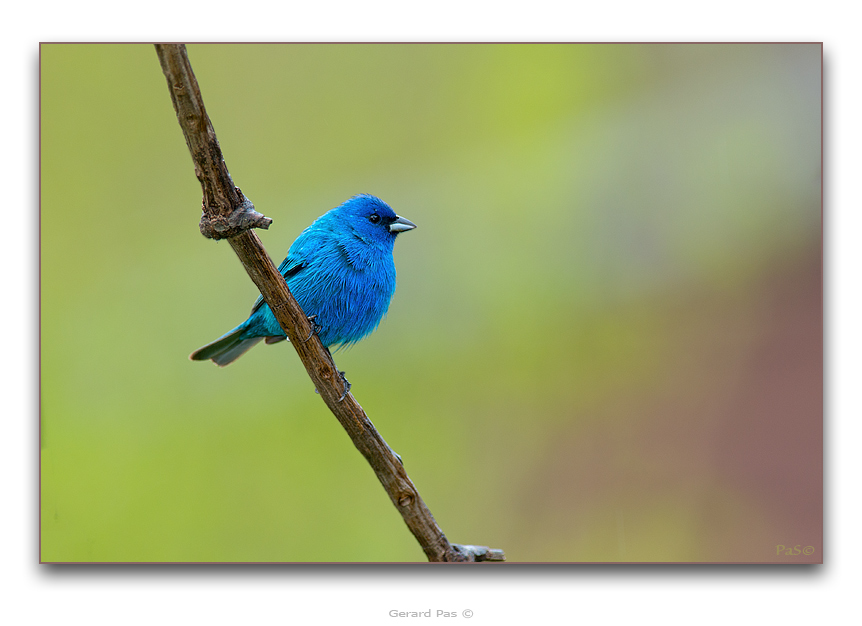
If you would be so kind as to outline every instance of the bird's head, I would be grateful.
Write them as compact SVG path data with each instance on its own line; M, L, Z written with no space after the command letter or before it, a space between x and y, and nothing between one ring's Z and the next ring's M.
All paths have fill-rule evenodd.
M364 239L368 238L372 240L393 240L399 233L417 228L415 224L408 220L399 216L382 200L374 196L366 194L361 194L350 198L336 210L351 226L355 233Z

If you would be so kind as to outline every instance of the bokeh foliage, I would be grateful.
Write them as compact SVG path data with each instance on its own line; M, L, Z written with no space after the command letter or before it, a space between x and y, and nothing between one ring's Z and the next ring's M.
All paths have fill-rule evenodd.
M375 193L420 227L396 243L399 286L388 317L373 336L335 357L372 420L397 453L450 540L503 548L512 561L776 561L775 543L813 544L820 559L820 428L822 416L820 285L820 45L189 45L190 57L234 181L274 224L259 235L277 264L300 231L320 214L358 192ZM244 320L257 293L228 246L207 241L198 234L200 191L152 45L46 45L41 48L41 176L42 560L48 561L422 561L421 552L370 471L318 397L289 345L259 346L225 370L187 360L188 353Z

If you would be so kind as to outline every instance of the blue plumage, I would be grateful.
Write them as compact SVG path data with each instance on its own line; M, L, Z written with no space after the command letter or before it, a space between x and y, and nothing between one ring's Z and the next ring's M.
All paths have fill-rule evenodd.
M393 245L398 234L416 227L413 223L395 214L385 202L374 196L363 194L352 198L321 216L296 239L278 269L285 277L290 290L307 316L312 317L322 343L327 347L339 347L356 343L376 328L387 311L396 286L396 273L393 258ZM211 360L220 366L228 365L264 338L268 344L287 338L262 297L258 297L247 320L215 341L190 354L192 360Z

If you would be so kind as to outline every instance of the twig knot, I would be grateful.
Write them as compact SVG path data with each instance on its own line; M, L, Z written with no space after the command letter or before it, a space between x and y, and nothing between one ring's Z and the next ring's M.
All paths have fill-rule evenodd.
M240 202L227 217L214 208L202 207L202 215L199 227L201 232L205 237L216 240L230 238L252 228L268 229L272 221L254 209L254 204L242 194L241 190L237 186L236 191Z

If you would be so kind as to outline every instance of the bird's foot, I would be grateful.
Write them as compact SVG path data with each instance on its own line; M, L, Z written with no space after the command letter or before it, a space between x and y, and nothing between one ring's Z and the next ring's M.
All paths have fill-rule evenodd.
M343 401L347 394L350 390L352 386L350 382L346 379L344 371L338 371L339 374L343 382L343 392L338 401L339 402ZM315 387L315 394L320 394L319 390Z
M322 326L316 324L314 320L316 319L317 314L306 317L311 324L312 328L310 333L308 337L304 339L302 343L306 343L307 341L311 339L312 335L319 333L320 330L322 330Z
M344 371L338 371L339 374L343 382L343 393L339 399L339 403L343 400L349 392L351 388L351 383L346 379Z

